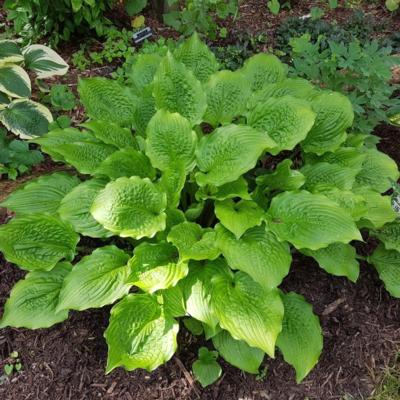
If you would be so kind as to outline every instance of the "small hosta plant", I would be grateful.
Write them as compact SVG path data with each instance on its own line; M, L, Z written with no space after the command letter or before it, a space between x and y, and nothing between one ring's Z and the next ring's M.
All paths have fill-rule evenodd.
M16 42L9 40L2 40L0 43L0 122L9 130L22 138L31 138L36 136L40 136L48 132L48 124L53 121L51 112L43 105L34 101L30 100L31 94L31 79L25 69L32 71L38 79L44 79L56 75L63 75L68 71L68 66L62 58L55 52L51 49L43 45L36 44L27 46L21 49Z
M204 386L220 376L217 355L248 373L257 374L265 356L274 357L277 348L294 368L299 383L316 364L324 344L318 318L304 296L278 289L290 270L293 253L298 252L315 259L326 272L356 281L360 272L354 241L362 241L360 229L369 229L383 242L370 257L390 293L400 298L400 226L391 205L391 197L383 195L400 176L395 162L369 144L369 136L346 133L353 123L352 103L341 94L317 88L304 79L287 78L287 67L271 54L256 54L237 71L220 70L212 52L195 35L171 53L139 55L129 77L129 87L104 78L81 79L78 89L89 119L78 128L56 129L33 141L54 159L75 167L80 176L59 172L31 181L0 204L16 213L16 217L0 228L0 248L5 258L29 273L15 286L6 303L0 327L45 328L68 319L69 310L84 310L113 304L105 338L109 348L106 372L119 368L153 370L170 359L177 350L177 334L183 326L211 341L207 349L200 349L200 359L192 367Z

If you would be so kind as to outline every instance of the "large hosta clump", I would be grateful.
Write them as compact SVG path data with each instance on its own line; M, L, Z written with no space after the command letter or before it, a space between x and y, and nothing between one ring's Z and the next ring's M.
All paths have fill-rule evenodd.
M184 317L185 325L205 334L225 360L248 372L256 373L265 356L274 357L276 347L296 370L297 381L301 381L317 363L322 347L321 328L310 304L300 295L279 290L279 286L289 272L293 253L299 252L314 259L329 273L356 281L360 272L354 241L362 241L360 229L369 230L383 242L369 258L392 295L400 298L400 225L392 208L390 196L383 195L399 177L397 166L390 158L376 149L372 137L347 132L352 125L353 113L350 101L341 94L316 88L305 80L287 78L287 67L272 55L260 54L250 58L239 71L219 71L217 62L207 47L196 35L163 58L154 53L138 56L125 87L103 77L80 80L79 92L89 118L81 127L52 131L34 141L56 161L62 161L76 168L79 174L56 173L30 182L1 204L15 212L16 217L0 228L0 248L6 259L30 272L12 289L0 326L43 328L65 320L70 310L82 310L114 304L105 337L109 347L107 372L121 366L129 370L144 368L150 371L169 360L176 351L180 317Z

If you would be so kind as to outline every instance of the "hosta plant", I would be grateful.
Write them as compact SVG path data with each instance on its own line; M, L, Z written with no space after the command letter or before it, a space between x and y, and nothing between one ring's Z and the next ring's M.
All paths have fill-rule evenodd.
M345 133L354 120L350 101L339 93L318 89L305 80L286 77L287 67L271 54L258 54L247 60L242 68L234 72L220 69L211 51L195 35L171 53L140 55L132 70L127 86L101 77L81 80L78 89L89 119L78 128L56 129L33 141L54 159L74 166L79 174L55 173L32 181L9 196L2 204L17 215L0 229L0 249L7 260L28 271L26 278L17 283L5 305L0 327L44 328L66 320L70 311L113 305L105 335L109 350L106 372L118 367L153 370L170 359L177 350L177 335L183 324L193 332L205 336L219 353L201 348L199 361L193 364L194 373L205 386L220 375L216 356L249 373L257 373L265 356L274 357L277 348L294 368L299 383L316 364L324 344L318 318L304 296L278 288L290 270L293 253L299 252L316 260L326 272L357 281L360 263L353 243L363 240L359 229L370 230L383 242L370 257L390 293L400 298L400 233L390 196L383 195L400 176L395 162L375 148L367 136Z
M68 71L68 66L62 58L55 52L51 49L43 45L36 44L27 46L21 49L16 42L9 40L2 40L0 43L0 122L9 130L22 138L31 138L36 136L40 136L48 132L48 124L53 121L51 112L41 104L30 100L32 90L30 77L25 69L32 71L38 79L44 79L56 75L63 75Z

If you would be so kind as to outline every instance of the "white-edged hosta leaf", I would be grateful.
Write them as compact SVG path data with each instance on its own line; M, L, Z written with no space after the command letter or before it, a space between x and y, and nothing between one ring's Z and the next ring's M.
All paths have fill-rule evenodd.
M197 79L205 83L211 75L218 70L219 66L214 54L205 43L201 41L196 31L191 37L183 42L174 52L174 57L185 65L188 69L192 70Z
M42 79L50 77L56 75L65 75L69 69L68 65L55 51L48 47L43 45L37 44L27 46L23 49L23 53L25 61L25 67L36 73L38 79Z
M151 164L149 159L141 152L131 147L127 147L127 148L115 151L104 160L93 173L95 175L102 175L114 180L120 177L125 177L138 176L142 178L147 177L151 179L155 179L155 171Z
M350 281L355 282L357 281L359 274L359 264L356 258L356 252L353 246L349 244L339 243L333 243L327 247L316 250L302 249L301 252L306 255L315 259L318 263L320 267L329 273L336 276L346 276Z
M24 58L20 49L18 45L15 41L11 40L0 40L0 66L1 66L8 63L18 63L23 62Z
M271 54L259 53L246 60L243 67L240 71L244 74L252 91L261 89L267 84L279 82L286 78L287 72L287 66L279 61L277 57Z
M153 95L158 109L164 109L172 113L179 113L188 120L193 125L199 124L202 120L203 115L206 108L206 97L200 82L197 80L192 71L186 68L185 65L177 61L169 51L161 62L154 78L153 85Z
M127 264L130 256L115 246L104 246L96 249L89 255L82 258L78 263L74 265L71 272L66 276L61 290L57 310L64 310L70 309L82 311L91 308L99 308L113 303L128 293L131 286L126 283L130 270Z
M78 91L82 102L88 115L94 119L104 120L115 123L121 126L129 126L134 122L135 106L137 100L128 87L124 87L116 81L100 77L94 77L96 78L80 79L78 85Z
M221 201L237 197L247 200L249 200L252 198L248 192L248 184L245 178L241 176L235 181L222 185L218 187L213 185L207 185L199 188L196 194L196 199L200 201L201 200L212 199Z
M395 220L397 221L385 224L380 230L370 232L370 234L378 238L384 245L387 250L395 250L400 252L400 220Z
M184 165L181 161L176 163L171 162L170 166L162 172L161 177L159 181L159 187L162 191L166 193L167 199L167 204L169 208L176 208L179 204L182 190L184 187L186 179L186 173Z
M57 172L50 175L46 175L30 181L10 194L7 199L0 203L0 207L5 207L13 211L19 215L43 213L44 214L56 214L61 201L67 193L68 193L81 182L77 177L63 172Z
M250 112L248 118L248 124L257 129L263 131L277 143L277 147L270 151L274 156L283 150L292 150L297 144L305 139L308 133L313 126L316 116L309 103L303 100L289 96L285 96L280 98L271 98L257 105Z
M13 65L0 66L0 91L6 94L11 97L20 98L26 98L31 96L31 85L30 78L23 68L17 65L11 64Z
M317 192L332 188L337 188L341 190L350 190L353 186L359 169L344 167L337 164L332 164L325 162L316 162L318 163L305 165L300 171L305 177L306 179L303 189L313 192Z
M375 149L364 149L365 158L361 169L356 178L356 182L357 186L367 186L380 193L386 192L387 190L391 188L392 182L396 182L400 175L395 161L387 155Z
M152 244L145 242L135 248L133 257L129 262L130 274L128 280L130 284L138 287L144 291L151 293L174 286L188 274L188 264L179 260L177 248L167 243L162 243Z
M177 334L180 326L172 317L165 312L163 308L157 301L156 297L148 294L130 294L124 298L112 308L109 326L104 334L108 347L108 357L106 370L108 374L114 369L121 366L130 371L141 368L151 371L168 361L176 351L177 345Z
M345 96L336 92L323 92L312 100L312 108L317 114L314 126L308 134L306 139L302 142L302 147L305 152L311 152L320 155L326 152L336 150L346 139L346 129L352 126L354 115L352 105L349 99Z
M337 242L343 243L347 243L353 240L362 240L361 235L350 215L334 202L322 195L318 194L312 194L306 191L301 191L297 192L288 192L282 193L273 198L269 212L269 219L268 226L277 236L280 240L284 240L290 242L298 249L305 248L316 250Z
M179 283L183 291L185 302L185 307L187 314L207 325L211 331L215 332L219 321L212 307L212 279L217 276L230 274L229 268L223 260L219 259L214 261L209 261L202 265L199 263L190 263L189 268L189 272L186 278Z
M318 317L313 313L312 306L305 301L304 297L293 292L281 295L284 307L284 314L282 331L279 336L277 341L277 345L286 361L296 369L296 380L298 384L303 380L317 363L323 347L323 341L322 332Z
M390 293L393 297L400 298L400 252L393 250L389 250L385 249L384 245L380 244L371 256L368 257L368 262L374 266L378 272L380 279L384 282L386 290Z
M0 92L0 111L6 108L10 102L10 98L4 93Z
M263 360L265 353L261 350L255 347L251 347L245 342L241 340L237 340L233 339L229 332L223 330L212 338L213 345L224 359L230 364L246 372L253 374L259 374L259 368Z
M195 152L197 141L196 133L191 129L191 125L189 121L178 113L173 113L163 110L158 110L149 123L146 132L146 154L149 158L153 166L163 171L170 167L172 163L183 163L186 172L191 171L195 164Z
M88 180L77 186L62 199L58 212L60 216L64 221L68 221L73 227L75 231L85 236L96 238L106 238L112 236L113 233L103 228L93 217L90 212L90 209L95 198L101 190L105 187L107 180L98 178L94 179Z
M199 358L193 363L192 367L193 373L195 377L200 383L202 387L206 387L210 385L216 381L222 374L222 370L220 366L216 360L218 357L218 351L210 351L205 347L201 347L198 352Z
M96 120L93 120L80 124L85 128L89 129L95 137L104 143L118 147L120 149L124 149L130 147L139 150L138 144L130 129L121 127L118 125L112 122Z
M160 191L158 187L147 178L142 179L135 176L129 178L123 177L107 184L105 188L101 190L95 199L91 208L91 213L96 220L108 230L123 237L131 237L138 239L145 237L153 237L157 232L165 229L166 219L165 209L167 204L166 194Z
M239 272L231 277L227 275L222 276L218 276L213 279L213 284L211 300L213 309L219 321L221 327L229 332L234 339L245 341L250 346L259 348L273 358L275 353L275 342L282 328L282 322L284 310L278 289L266 290L248 275L242 272Z
M64 259L68 261L72 260L74 256L76 246L79 240L79 236L73 231L71 226L55 217L48 215L36 214L14 218L8 224L0 226L0 250L8 261L14 263L23 269L30 270L41 270L50 271L60 261Z
M224 227L230 231L239 239L248 229L261 224L265 213L263 209L258 206L253 200L243 200L236 202L231 199L227 199L227 200L215 202L215 214Z
M180 259L185 261L190 259L195 260L202 260L207 259L212 260L216 258L221 254L216 244L216 235L214 230L210 229L204 229L198 224L191 222L183 222L172 227L168 235L167 240L177 248L179 252Z
M53 121L52 113L43 105L27 99L19 99L11 102L0 114L0 120L5 126L9 130L23 139L29 139L34 137L41 136L48 132L49 123Z
M265 225L249 229L239 240L235 236L222 226L217 226L217 243L230 267L247 273L257 282L266 289L277 287L282 281L289 271L292 259L289 246L284 242L280 242L272 232L267 231Z
M33 271L27 274L24 279L18 281L12 290L9 298L5 304L3 317L0 321L0 328L11 326L17 328L25 328L32 329L47 328L68 318L68 310L56 311L60 291L65 277L71 270L71 264L64 262L60 262L50 271Z
M229 125L215 129L213 133L203 136L198 145L196 152L196 156L197 164L201 172L196 172L196 177L197 183L201 186L208 184L218 186L235 181L244 173L255 167L258 159L265 150L270 149L276 146L275 142L264 133L256 130L248 126L240 125Z
M265 175L262 175L256 178L257 184L263 186L267 190L276 190L287 191L294 190L298 189L304 185L305 179L304 175L300 171L291 169L293 162L289 159L285 159L277 165L274 171Z
M89 141L81 141L77 142L63 144L56 147L55 151L61 155L65 160L69 164L76 168L81 174L94 174L103 161L116 151L116 147L107 144Z
M246 80L244 75L237 71L233 72L228 70L224 70L213 74L204 86L207 97L207 107L203 120L214 126L230 123L234 118L243 114L245 110L246 102L250 94L250 88Z

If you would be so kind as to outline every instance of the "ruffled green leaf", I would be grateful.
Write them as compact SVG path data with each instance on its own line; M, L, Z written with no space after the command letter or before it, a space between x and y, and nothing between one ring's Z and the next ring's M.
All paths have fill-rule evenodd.
M152 293L158 290L166 289L174 286L188 274L188 265L184 262L178 260L178 253L175 247L167 243L150 244L145 242L136 247L134 252L134 256L129 262L129 267L131 272L128 281L132 284L147 292Z
M248 192L248 183L243 177L239 177L237 180L220 186L208 185L200 187L196 193L196 199L200 201L208 199L223 201L224 200L233 198L238 197L246 200L250 200L252 198Z
M155 100L152 94L152 86L150 85L144 89L138 98L134 115L134 122L133 124L138 134L145 135L146 130L149 122L156 112L155 104Z
M92 216L105 228L122 237L131 237L138 239L145 237L153 237L157 232L165 229L166 215L164 212L167 204L166 195L158 189L159 188L147 178L142 179L134 176L129 178L123 177L107 184L105 188L98 194L94 200L91 210Z
M230 267L247 273L257 282L263 287L267 289L277 287L282 281L289 271L292 259L289 246L284 242L280 242L272 232L267 232L265 226L257 227L250 229L239 239L235 238L230 232L221 226L217 226L217 243Z
M21 66L15 65L4 65L0 67L0 91L6 94L11 97L22 98L31 97L31 84L29 76Z
M76 246L79 240L79 236L73 231L71 226L55 217L49 215L37 214L19 217L14 219L7 224L0 227L0 250L8 261L16 264L23 269L30 270L41 270L50 271L60 261L64 259L69 261L73 259Z
M277 345L286 361L296 369L296 380L298 384L306 377L318 361L320 355L322 351L323 343L322 331L320 325L318 317L313 313L312 306L305 301L304 297L293 292L286 294L282 294L282 299L284 306L284 314L282 331L279 336L277 341Z
M256 130L248 126L240 125L229 125L216 129L213 133L203 136L198 145L196 152L196 156L197 164L201 172L196 173L196 177L197 183L201 186L208 184L218 186L235 181L243 174L253 168L256 164L258 159L265 150L275 147L275 142L264 133Z
M238 272L234 276L230 277L226 275L213 278L212 301L212 305L221 327L229 332L235 340L244 340L249 346L256 347L267 353L270 357L274 357L276 340L282 328L282 322L284 310L278 289L266 290L248 275L242 272Z
M395 221L390 223L385 224L382 228L377 231L376 230L369 233L381 240L387 250L395 250L400 252L400 220Z
M206 108L206 96L202 89L201 84L195 77L192 71L188 70L185 65L179 62L173 57L171 53L168 53L161 62L153 81L153 94L158 109L164 109L172 113L177 112L187 119L193 125L201 123L204 112Z
M109 373L114 369L121 366L130 371L141 368L151 371L168 361L176 351L177 345L177 334L180 326L172 317L166 314L162 306L158 304L156 298L148 294L130 294L112 308L109 326L105 332L105 337L109 348L106 372Z
M343 210L335 203L322 195L314 194L304 191L298 192L285 192L273 198L269 212L270 217L268 226L277 236L280 240L284 240L290 242L298 249L307 248L313 250L318 250L336 242L343 243L347 243L353 240L362 240L361 235L349 214Z
M140 91L142 90L151 83L162 59L162 57L158 54L137 54L135 63L127 74L127 79L133 84L136 89Z
M27 183L15 191L4 201L0 203L0 207L5 207L13 211L19 215L44 214L56 214L61 201L67 193L68 193L81 182L78 178L62 172L58 172L50 175L42 176Z
M68 310L57 311L57 306L60 292L64 279L71 270L71 264L63 262L58 264L50 272L38 271L34 271L27 274L25 278L16 283L12 290L9 298L5 304L3 317L0 322L0 329L9 326L17 328L25 328L32 329L47 328L68 318Z
M166 193L167 197L167 204L169 208L173 208L178 207L179 203L180 203L181 193L184 187L186 180L186 173L184 165L181 161L177 163L171 163L170 167L166 169L162 172L161 177L159 181L159 186L162 191Z
M57 310L65 310L70 309L82 311L91 308L99 308L114 302L128 293L131 286L126 283L130 270L127 264L129 257L126 253L115 246L106 246L95 249L91 255L83 257L73 268L71 272L65 278L60 294Z
M314 250L302 249L301 252L306 255L314 258L318 262L319 266L329 273L336 276L346 276L350 281L355 282L357 281L359 274L359 264L356 258L356 252L353 246L349 244L339 243L334 243L325 248Z
M157 294L161 296L163 304L164 309L166 313L174 317L181 317L186 315L185 303L182 288L177 285L176 286L170 287L166 289L158 291Z

